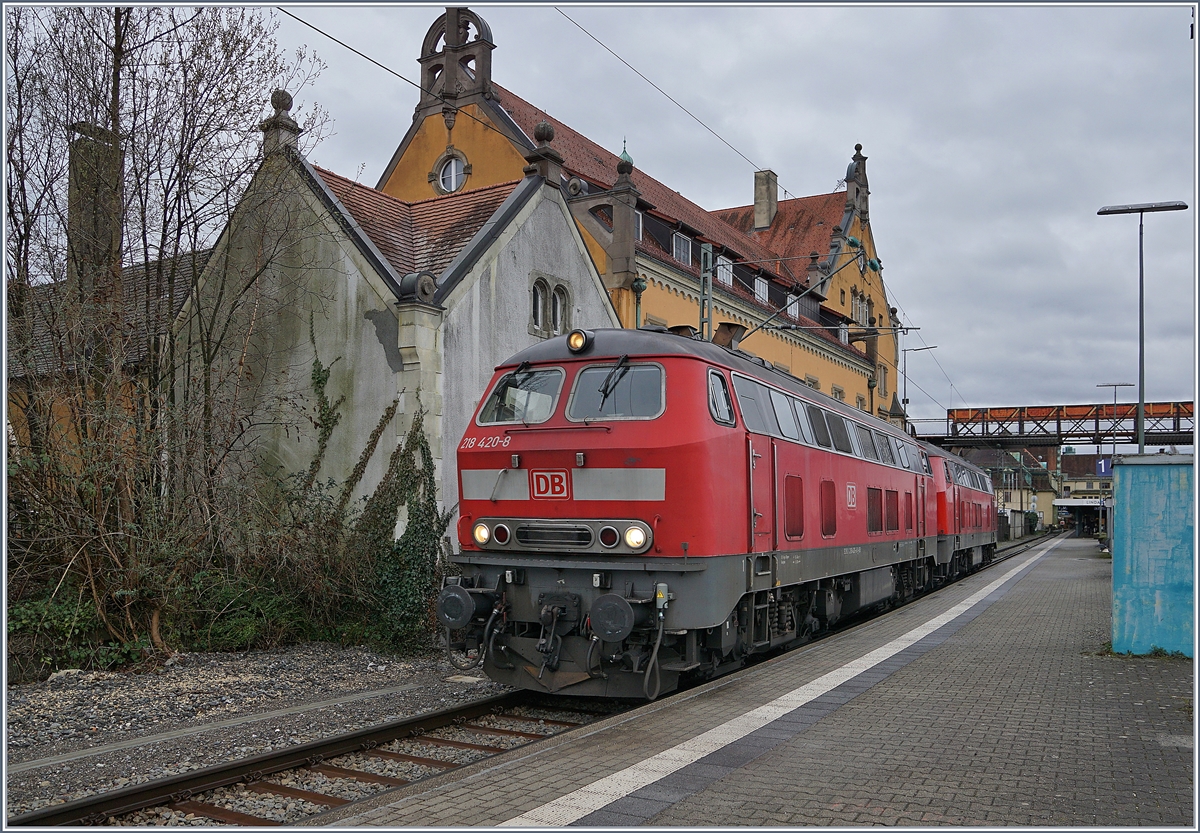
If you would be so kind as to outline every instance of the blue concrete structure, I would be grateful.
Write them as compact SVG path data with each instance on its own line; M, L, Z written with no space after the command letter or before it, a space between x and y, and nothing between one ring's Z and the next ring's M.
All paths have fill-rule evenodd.
M1145 655L1155 648L1194 656L1194 482L1193 455L1118 455L1113 466L1114 483L1112 651Z

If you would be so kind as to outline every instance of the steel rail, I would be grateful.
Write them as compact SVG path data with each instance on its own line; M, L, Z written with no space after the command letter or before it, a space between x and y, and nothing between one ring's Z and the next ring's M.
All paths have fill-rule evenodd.
M375 725L351 732L204 768L60 804L49 806L8 818L7 826L44 826L101 824L109 817L132 812L159 804L184 802L203 792L245 781L252 783L277 772L308 765L320 764L331 758L348 753L369 751L380 744L494 713L498 709L514 706L528 698L527 693L516 692L492 696L462 707L455 707Z

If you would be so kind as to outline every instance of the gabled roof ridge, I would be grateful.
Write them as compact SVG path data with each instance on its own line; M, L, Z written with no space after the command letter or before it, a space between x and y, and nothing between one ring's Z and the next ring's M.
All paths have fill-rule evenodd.
M409 206L414 207L438 201L451 199L457 197L481 194L490 191L515 188L524 178L519 178L471 189L466 189L447 194L438 195L406 203Z
M731 250L786 283L793 280L803 283L805 274L792 273L785 267L777 273L767 268L767 262L780 259L780 254L726 221L715 212L704 208L640 169L636 169L632 180L645 200L664 216L693 228L722 247ZM618 156L505 87L492 81L500 98L499 106L507 112L506 105L516 102L515 111L526 107L536 117L554 123L557 135L551 144L565 157L564 168L582 178L601 183L607 189L615 184ZM519 125L517 114L508 114ZM572 153L571 143L578 145ZM590 167L590 161L594 161L597 167Z
M845 193L844 191L836 190L835 191L777 200L777 207L781 208L786 205L790 205L804 201L822 199L826 200L830 197ZM754 208L753 202L749 204L741 205L718 209L713 210L714 213L741 211Z

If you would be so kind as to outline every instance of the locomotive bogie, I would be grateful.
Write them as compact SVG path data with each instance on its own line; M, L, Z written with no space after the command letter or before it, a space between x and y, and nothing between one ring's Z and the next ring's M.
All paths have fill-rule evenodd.
M847 616L904 601L989 561L994 550L994 494L981 471L738 353L704 342L651 331L598 331L537 344L500 367L459 447L459 575L450 582L437 603L449 643L471 649L490 677L516 686L570 694L653 698L688 677L708 677L742 665L749 656L800 644Z

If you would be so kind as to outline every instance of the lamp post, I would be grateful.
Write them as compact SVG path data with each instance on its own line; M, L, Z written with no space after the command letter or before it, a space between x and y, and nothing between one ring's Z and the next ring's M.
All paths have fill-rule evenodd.
M907 352L916 352L936 349L938 345L932 345L919 348L905 348L901 350L903 359L902 366L903 383L904 387L903 392L902 404L905 410L905 417L907 421L907 406L909 402L907 395Z
M1139 402L1137 416L1138 454L1144 454L1145 369L1144 352L1144 257L1143 253L1144 213L1183 210L1188 208L1187 204L1179 201L1109 206L1102 207L1097 215L1125 214L1139 214L1139 220Z
M1133 386L1133 383L1102 383L1095 385L1098 387L1111 387L1113 391L1114 400L1113 418L1112 459L1115 460L1117 425L1117 388ZM1105 531L1111 540L1111 511L1105 505ZM1112 460L1110 460L1110 477L1112 469ZM1112 495L1115 499L1115 490Z

